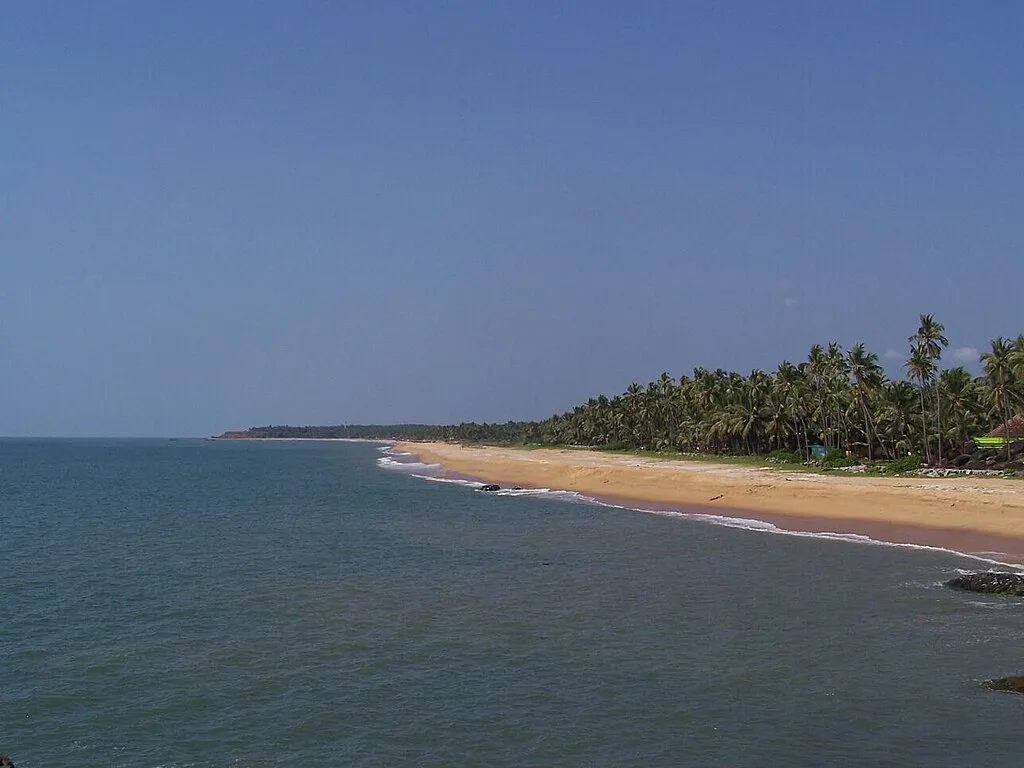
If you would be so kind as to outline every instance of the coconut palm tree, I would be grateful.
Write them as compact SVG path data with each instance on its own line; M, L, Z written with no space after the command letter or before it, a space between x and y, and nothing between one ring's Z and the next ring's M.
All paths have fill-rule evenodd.
M782 447L808 451L810 437L820 438L833 450L863 434L872 460L880 447L895 454L908 450L923 451L927 460L942 458L949 445L966 444L971 435L1008 421L1015 411L1024 411L1024 335L993 341L992 350L984 355L985 378L974 379L961 367L938 372L943 347L947 344L942 326L929 315L923 315L906 363L907 381L886 381L875 356L858 343L845 354L837 343L813 346L806 362L794 366L785 360L772 375L758 370L747 376L721 369L694 368L692 377L681 376L677 383L666 373L645 386L634 382L622 395L595 397L574 409L539 423L465 424L440 428L447 439L494 439L623 446L643 448L755 453ZM933 396L937 405L933 414L928 404Z
M1014 342L1011 354L1011 367L1016 383L1015 388L1015 402L1018 408L1024 407L1024 334L1019 334Z
M919 320L919 327L917 332L908 339L913 344L927 357L934 363L928 383L929 386L933 384L943 348L948 346L949 342L944 333L944 325L936 321L931 314L921 314ZM941 399L939 392L936 388L936 427L938 434L938 464L942 463Z
M808 430L806 420L808 416L807 399L807 385L806 368L808 364L803 364L796 366L787 361L783 361L778 367L774 380L774 389L791 424L789 432L796 436L797 449L803 452L809 451L808 444ZM800 443L801 434L803 438L803 447Z
M849 443L848 428L848 422L845 416L848 398L849 372L846 359L841 344L837 342L830 342L825 354L826 360L826 398L836 416L835 427L836 432L834 446L839 447L841 436L843 443Z
M903 448L909 449L912 445L911 434L914 412L918 393L913 385L906 381L895 381L884 384L879 393L879 414L878 423L879 429L885 436L883 440L888 439L893 448L892 452L894 456L900 454Z
M935 365L934 361L920 345L911 349L911 354L905 366L911 379L917 382L920 395L923 443L926 460L929 464L931 463L927 429L925 405L925 386L934 377Z
M857 398L864 423L864 428L868 450L868 460L873 462L872 439L872 420L869 413L868 400L884 383L884 373L879 363L878 354L866 352L864 343L857 343L849 352L847 358L850 374L853 379L857 394Z
M994 406L999 414L1003 425L1008 425L1010 417L1010 407L1014 382L1014 347L1001 336L991 342L991 350L981 355L987 381L991 389ZM1010 459L1010 441L1007 433L1006 448L1008 462Z
M808 378L815 395L819 422L822 429L821 437L827 449L829 448L828 425L824 395L824 385L828 365L823 347L819 344L815 344L811 348L808 356L807 367Z
M969 443L970 437L979 429L979 416L982 410L979 394L979 386L968 371L961 366L942 371L939 377L939 387L943 392L953 423L946 434L956 445L965 446Z

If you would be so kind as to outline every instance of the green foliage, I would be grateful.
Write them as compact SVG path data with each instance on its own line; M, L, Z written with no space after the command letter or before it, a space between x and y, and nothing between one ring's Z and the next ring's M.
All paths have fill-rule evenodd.
M796 451L784 449L778 449L773 451L766 457L767 461L777 463L782 463L797 464L802 463L802 456Z
M900 474L912 472L920 469L922 463L920 455L910 455L898 459L886 465L885 470L886 474Z
M986 376L978 378L962 367L940 370L941 351L946 344L942 325L926 314L911 341L913 356L906 366L907 380L889 380L875 355L858 342L847 353L839 343L815 344L804 362L782 361L775 371L755 370L746 375L732 371L699 367L677 379L666 373L646 385L634 382L620 395L599 395L564 412L539 421L491 423L255 427L242 433L225 433L225 437L355 438L582 447L612 451L637 452L653 457L679 454L741 460L798 463L812 445L825 446L825 469L859 463L846 457L847 449L871 465L875 459L913 453L946 458L1024 409L1024 336L993 341L993 351L981 356Z
M633 450L630 446L617 442L615 443L610 443L602 445L593 446L593 449L606 452L630 452Z
M858 465L860 462L856 459L852 457L848 457L844 451L838 449L829 452L821 462L822 469L834 469Z

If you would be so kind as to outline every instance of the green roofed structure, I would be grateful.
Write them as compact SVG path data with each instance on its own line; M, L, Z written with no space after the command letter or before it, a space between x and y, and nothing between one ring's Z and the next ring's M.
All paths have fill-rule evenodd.
M999 448L1004 447L1009 443L1024 441L1024 417L1015 416L983 437L973 438L976 448Z

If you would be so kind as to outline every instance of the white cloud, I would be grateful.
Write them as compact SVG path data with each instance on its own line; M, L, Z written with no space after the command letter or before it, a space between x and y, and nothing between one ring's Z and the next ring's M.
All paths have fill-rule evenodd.
M956 361L965 363L970 362L978 362L980 358L980 354L978 349L969 347L960 347L953 350L952 356Z
M794 307L798 304L797 300L791 297L786 297L783 301L783 305L788 308Z
M884 353L883 357L887 359L901 359L903 356L903 354L894 349L890 348Z

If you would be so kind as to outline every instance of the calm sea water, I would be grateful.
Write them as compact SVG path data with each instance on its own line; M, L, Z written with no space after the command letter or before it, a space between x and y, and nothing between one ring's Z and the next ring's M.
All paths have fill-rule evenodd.
M951 554L785 536L660 515L550 499L497 497L380 469L374 445L316 443L258 444L191 441L10 441L0 441L0 747L22 768L61 766L201 767L250 766L1019 766L1024 698L981 690L979 679L1024 671L1024 604L950 592L938 583L972 562Z

